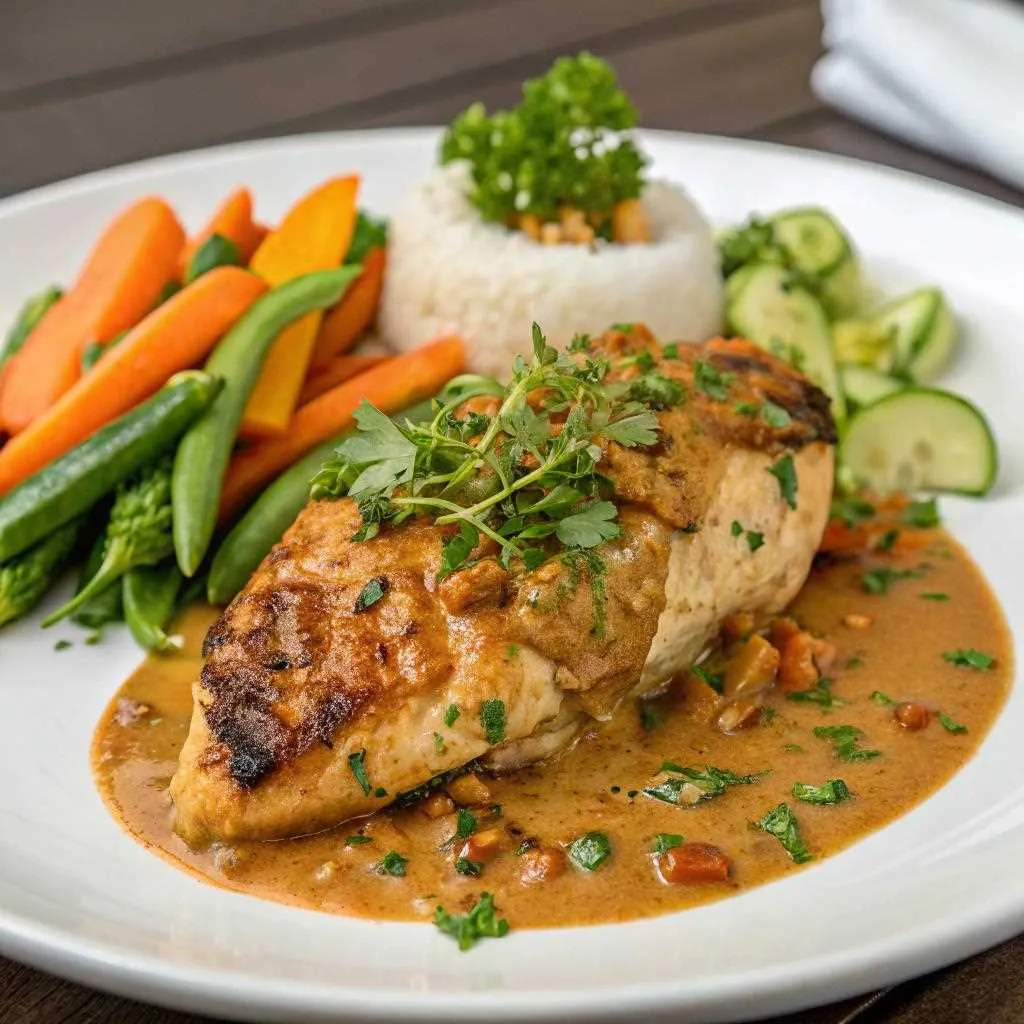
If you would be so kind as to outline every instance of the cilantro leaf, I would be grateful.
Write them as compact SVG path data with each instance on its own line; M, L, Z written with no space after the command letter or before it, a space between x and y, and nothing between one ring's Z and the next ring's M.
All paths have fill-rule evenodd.
M406 874L406 867L409 860L396 851L392 850L385 854L383 858L377 863L375 869L378 874L385 874L394 877L404 877Z
M695 386L714 400L723 401L727 398L728 389L735 379L733 374L721 371L710 362L705 360L698 359L693 362Z
M778 481L780 492L787 505L795 510L797 506L798 479L792 455L787 453L767 470Z
M690 806L723 795L730 786L755 784L765 776L765 772L748 775L739 775L728 770L706 765L703 769L683 766L671 761L664 761L659 772L671 776L661 782L643 789L644 794L659 801L679 806Z
M881 752L877 750L864 749L859 746L859 740L864 737L864 733L857 727L848 724L844 725L814 727L813 732L814 736L832 742L836 757L842 760L853 762L872 759L880 756Z
M436 926L442 933L450 936L456 940L461 951L468 951L482 938L501 938L508 934L510 929L507 920L498 918L492 894L484 892L467 915L451 915L441 906L436 907L434 921Z
M776 838L796 864L806 863L814 858L801 837L797 820L788 804L783 802L755 823L756 828Z
M651 446L657 442L659 424L656 416L647 409L623 417L608 423L600 431L600 435L625 447Z
M605 833L598 831L591 831L573 841L568 848L568 855L571 861L582 870L589 872L595 871L610 858L612 851L610 840Z
M789 701L818 704L824 710L830 710L835 707L844 706L847 702L837 697L831 692L832 680L822 676L813 687L800 691L793 691L786 694Z
M611 501L597 501L585 507L581 510L560 520L555 531L558 540L568 547L592 548L619 536L620 530L617 520L617 507Z
M417 447L392 420L364 399L354 413L358 429L338 447L337 452L340 458L354 467L365 467L348 487L348 493L353 496L394 486L411 480L414 472Z
M442 542L442 559L437 575L437 582L441 581L459 569L464 567L479 543L480 539L479 531L470 522L462 521L458 533L448 538Z
M991 656L972 648L973 649L961 649L943 652L942 656L944 660L958 667L966 667L978 671L984 671L990 669L995 663L995 658Z

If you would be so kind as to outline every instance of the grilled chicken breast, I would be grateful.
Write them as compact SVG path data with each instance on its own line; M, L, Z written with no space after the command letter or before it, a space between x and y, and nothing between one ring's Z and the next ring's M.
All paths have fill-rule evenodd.
M624 698L657 690L700 657L727 616L743 611L766 618L782 609L801 587L824 528L832 487L834 430L826 396L786 364L745 342L684 345L658 368L685 387L687 402L659 414L661 433L657 447L628 449L608 443L602 463L615 488L621 535L599 549L600 567L586 554L551 559L534 572L507 571L482 548L477 562L437 583L444 529L417 518L363 543L351 540L362 521L350 499L311 502L210 632L190 730L171 786L178 832L193 845L216 839L270 839L314 832L385 806L397 795L474 760L498 769L547 758L571 743L588 720L608 718ZM610 358L659 348L643 329L607 334L593 345ZM764 538L754 551L747 532ZM719 376L707 385L708 366Z

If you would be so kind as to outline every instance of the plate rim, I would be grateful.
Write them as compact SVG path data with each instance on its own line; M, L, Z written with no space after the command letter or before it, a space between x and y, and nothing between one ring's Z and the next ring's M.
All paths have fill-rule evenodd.
M543 1012L538 1012L539 994L499 990L450 994L429 991L355 989L333 984L268 979L229 969L184 966L101 939L79 937L0 908L0 953L12 959L114 993L172 1007L188 1006L229 1016L250 1012L254 995L261 1014L302 1013L319 1019L357 1017L368 1020L519 1019L526 1010L537 1020L575 1018L597 1013L619 1017L644 1012L712 1012L716 1020L734 1019L755 998L760 1012L785 1003L787 1007L819 1005L822 988L808 983L808 961L717 975L708 983L699 978L653 984L645 982L606 990L573 988L545 990ZM998 901L990 900L934 923L920 925L848 951L825 954L812 962L816 972L827 974L830 1002L878 985L897 982L977 953L1018 933L1024 925L1024 887ZM152 175L197 169L216 163L337 144L426 143L444 130L436 125L300 133L221 144L165 154L88 172L0 198L0 218L111 187L142 183ZM1005 201L953 184L864 159L777 142L657 129L642 129L641 136L656 143L695 145L744 153L777 154L820 166L840 166L881 181L894 180L926 189L940 199L945 195L1024 225L1024 211ZM805 995L794 1001L792 992L801 987Z

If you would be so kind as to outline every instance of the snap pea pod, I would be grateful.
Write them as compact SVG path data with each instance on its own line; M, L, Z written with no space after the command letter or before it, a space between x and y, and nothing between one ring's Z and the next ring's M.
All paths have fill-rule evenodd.
M305 274L271 290L254 303L223 338L206 363L206 371L224 379L225 387L205 416L192 426L179 444L172 477L173 528L175 552L179 567L188 578L195 574L207 551L216 526L222 481L248 398L253 390L269 350L279 333L295 320L315 310L335 305L361 270L356 265Z
M172 560L157 566L134 568L122 578L122 588L125 619L134 639L144 650L162 653L179 649L181 642L164 631L175 611L177 598L184 579L177 566Z
M8 560L49 534L59 526L87 510L128 476L170 448L188 427L211 406L222 385L216 377L197 371L187 371L174 376L162 390L130 412L106 426L15 488L0 500L0 562Z
M351 432L346 432L315 448L294 464L265 489L221 543L211 565L206 596L211 604L227 604L239 593L271 549L282 537L309 499L310 483L322 465ZM431 417L431 402L426 400L393 419L421 422Z
M62 287L52 285L26 301L21 308L12 326L0 347L0 367L23 347L29 335L45 314L64 294Z

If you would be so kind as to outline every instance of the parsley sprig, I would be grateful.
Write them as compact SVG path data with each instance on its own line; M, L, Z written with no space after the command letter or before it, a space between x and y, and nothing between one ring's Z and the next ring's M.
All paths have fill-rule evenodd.
M473 552L484 536L497 544L505 568L518 558L528 571L560 551L595 548L620 534L610 481L597 470L605 454L601 442L613 442L626 447L650 446L658 441L659 424L654 409L677 403L684 398L677 383L649 368L628 379L607 380L611 365L578 346L575 356L554 350L534 323L532 360L516 357L510 384L474 374L455 378L435 402L430 423L396 422L365 401L356 412L357 431L343 442L313 481L313 497L351 496L357 503L363 524L353 539L360 541L374 537L384 524L397 525L418 514L432 515L437 525L457 528L444 543L439 579L471 563ZM474 412L460 417L459 409L472 399L490 399L497 409L492 416Z

